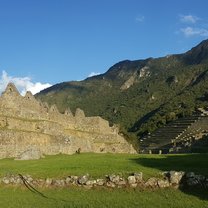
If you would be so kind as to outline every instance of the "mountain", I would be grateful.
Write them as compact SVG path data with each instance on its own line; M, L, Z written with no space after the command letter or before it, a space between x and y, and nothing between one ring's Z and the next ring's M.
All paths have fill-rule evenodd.
M150 58L143 60L130 61L130 60L121 61L110 68L106 73L88 78L82 81L76 81L60 83L42 91L35 96L40 100L48 102L49 105L56 104L59 110L63 113L66 108L70 107L73 113L77 107L84 110L87 116L93 116L98 115L110 121L111 124L115 123L119 125L122 132L130 138L140 137L153 131L169 122L178 118L190 115L199 107L208 106L208 40L204 40L200 44L183 54L169 55L165 57L157 58Z

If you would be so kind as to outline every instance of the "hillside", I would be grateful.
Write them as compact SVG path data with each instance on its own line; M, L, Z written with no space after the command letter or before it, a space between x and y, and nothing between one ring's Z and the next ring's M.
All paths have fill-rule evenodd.
M121 131L131 137L144 135L149 133L169 122L178 118L190 115L199 107L208 106L208 40L205 40L189 51L183 54L171 55L159 58L149 58L144 60L128 61L130 60L121 61L110 68L106 73L96 76L88 78L82 81L77 81L60 83L40 92L36 97L41 100L48 102L50 106L55 103L61 112L64 112L66 108L70 107L73 113L77 107L84 110L87 116L91 116L98 115L110 121L110 123L115 123L120 125Z

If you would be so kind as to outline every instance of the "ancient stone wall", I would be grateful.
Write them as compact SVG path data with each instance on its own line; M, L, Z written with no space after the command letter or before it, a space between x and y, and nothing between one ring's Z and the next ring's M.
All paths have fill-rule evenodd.
M0 98L0 158L13 157L17 157L22 153L32 148L38 150L43 154L50 155L62 153L67 154L73 154L78 150L82 152L108 152L131 153L136 153L135 149L123 137L118 134L118 130L114 127L110 127L108 122L100 117L86 117L84 113L80 108L76 110L75 116L71 113L70 108L66 110L65 114L61 114L55 106L48 107L47 103L42 103L36 100L30 92L27 92L25 96L21 96L14 85L10 83Z
M26 183L30 185L30 187L36 188L61 187L70 188L74 186L83 187L89 189L99 187L97 188L103 187L112 189L113 188L133 188L137 188L141 190L152 190L170 188L179 189L183 188L183 190L197 189L205 191L208 189L208 180L207 176L195 174L194 172L172 171L167 171L160 174L164 177L152 177L145 180L142 172L137 172L133 173L127 177L123 176L120 174L109 174L104 177L100 178L93 178L88 174L80 176L74 175L69 175L65 177L59 178L34 178L29 175L21 175L7 174L0 178L0 183L2 187L7 185L12 186L25 186Z

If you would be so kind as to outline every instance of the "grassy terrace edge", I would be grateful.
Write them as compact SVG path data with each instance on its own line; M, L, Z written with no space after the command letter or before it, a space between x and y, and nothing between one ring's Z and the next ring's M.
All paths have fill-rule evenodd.
M190 154L168 155L146 155L138 154L140 155L122 154L107 154L85 153L80 154L68 155L59 154L61 155L47 156L39 160L21 161L14 160L13 158L0 160L0 176L3 176L7 174L28 174L34 177L43 178L51 177L54 178L59 178L64 177L70 175L82 175L88 173L92 178L99 177L103 177L108 174L120 174L124 176L136 172L143 172L145 178L156 176L159 176L161 172L170 170L190 172L191 171L197 173L197 174L208 175L208 166L206 165L208 160L208 154Z

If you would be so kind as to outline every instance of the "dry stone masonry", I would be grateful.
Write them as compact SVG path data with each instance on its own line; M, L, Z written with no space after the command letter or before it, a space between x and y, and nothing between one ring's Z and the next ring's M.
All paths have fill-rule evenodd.
M102 178L93 178L88 174L80 176L72 175L65 177L57 179L53 178L41 178L37 179L29 175L20 175L8 174L0 178L0 184L5 185L13 185L24 186L25 182L30 185L37 188L40 187L70 187L74 186L83 187L88 189L96 187L117 188L137 188L142 189L175 188L197 188L208 189L208 178L202 175L198 175L192 172L188 172L186 173L182 171L166 171L168 172L163 172L159 178L153 177L146 180L143 177L143 173L141 172L134 173L126 177L119 175L115 174L107 175Z
M140 139L140 147L142 153L164 153L172 153L189 152L192 145L199 140L208 135L208 111L201 109L197 109L201 111L196 113L196 114L191 116L178 119L158 129L154 132Z
M110 127L108 122L100 117L86 117L84 113L80 108L76 110L75 116L71 113L70 109L66 109L65 114L60 114L55 105L54 105L49 108L46 103L42 103L35 99L33 95L28 91L25 96L21 96L15 86L10 82L0 98L0 158L8 158L13 157L17 159L37 159L45 155L53 155L61 153L66 154L72 154L78 151L85 152L89 152L104 153L108 152L123 153L136 153L135 149L118 133L118 129L114 127Z

